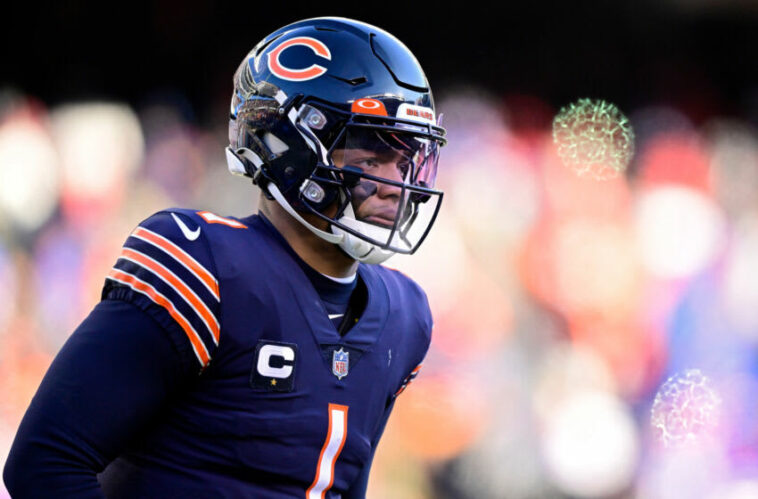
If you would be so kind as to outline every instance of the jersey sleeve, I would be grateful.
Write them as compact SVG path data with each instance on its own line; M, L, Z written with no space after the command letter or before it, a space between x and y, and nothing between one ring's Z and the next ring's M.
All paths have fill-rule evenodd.
M104 300L99 303L68 339L50 366L21 422L4 468L3 477L6 486L12 497L41 498L46 497L88 499L101 499L105 497L96 476L160 415L167 401L185 385L188 373L171 341L162 332L164 328L146 313L133 305L122 301Z
M208 365L218 345L220 333L220 289L210 245L205 236L202 219L187 210L169 210L156 213L139 224L128 237L117 260L107 275L102 292L102 299L120 300L132 303L151 315L166 330L176 347L185 359L191 358L201 371Z

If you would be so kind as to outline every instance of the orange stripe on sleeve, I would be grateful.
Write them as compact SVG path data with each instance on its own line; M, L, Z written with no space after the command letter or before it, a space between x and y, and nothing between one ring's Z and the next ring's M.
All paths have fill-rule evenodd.
M419 364L416 368L412 370L410 374L405 378L401 387L397 390L393 396L396 397L400 395L415 378L420 370L423 364Z
M191 271L211 292L219 302L220 298L218 283L214 276L208 271L191 256L174 243L162 236L142 227L137 227L137 229L131 234L158 247L178 261Z
M220 331L218 323L215 317L204 302L189 287L167 268L151 258L137 251L130 248L122 248L122 257L132 261L148 269L172 286L176 292L180 295L201 318L211 333L216 344L218 344Z
M111 269L108 275L109 278L126 285L139 292L146 295L157 304L163 307L180 326L186 334L200 363L204 367L209 363L210 357L203 343L188 321L181 314L167 298L161 294L150 285L131 275L123 272L117 269Z

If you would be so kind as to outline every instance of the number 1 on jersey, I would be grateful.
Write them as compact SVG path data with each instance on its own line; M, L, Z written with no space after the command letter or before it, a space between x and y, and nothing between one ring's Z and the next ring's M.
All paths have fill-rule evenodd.
M344 445L347 434L347 426L348 406L335 404L330 403L328 407L329 417L329 425L327 435L319 457L315 478L313 482L306 493L306 499L323 499L327 490L332 486L334 478L334 469L335 463Z

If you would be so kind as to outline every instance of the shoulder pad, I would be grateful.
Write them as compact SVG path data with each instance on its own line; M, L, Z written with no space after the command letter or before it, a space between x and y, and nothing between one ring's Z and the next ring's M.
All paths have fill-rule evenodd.
M390 299L394 303L393 307L397 308L398 312L408 316L417 326L418 335L415 343L416 365L420 364L426 354L431 342L433 324L433 320L427 296L423 289L416 282L401 271L381 265L374 265L386 284Z
M412 307L414 311L422 321L425 329L429 334L431 333L432 323L431 313L427 296L425 292L417 282L401 271L393 268L378 264L375 268L380 269L385 278L385 282L393 283L395 288L392 292L396 294L402 300L403 306Z
M202 227L202 219L193 211L172 209L156 213L139 224L132 232L123 245L120 256L107 276L102 295L104 299L116 288L127 291L129 299L145 304L156 305L162 314L162 323L180 331L186 345L187 340L202 368L206 367L218 343L220 334L219 313L221 296L214 261Z

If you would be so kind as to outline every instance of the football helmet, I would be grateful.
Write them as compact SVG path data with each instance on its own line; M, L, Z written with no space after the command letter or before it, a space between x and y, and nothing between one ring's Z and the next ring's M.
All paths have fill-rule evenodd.
M338 246L350 256L362 262L380 263L396 253L412 254L425 239L439 211L443 193L434 188L440 147L446 143L445 132L436 116L432 94L423 71L412 53L396 38L375 26L344 18L314 18L291 24L269 35L249 52L235 73L229 130L230 145L226 151L230 172L248 177L311 232ZM302 216L308 212L329 223L324 231Z

